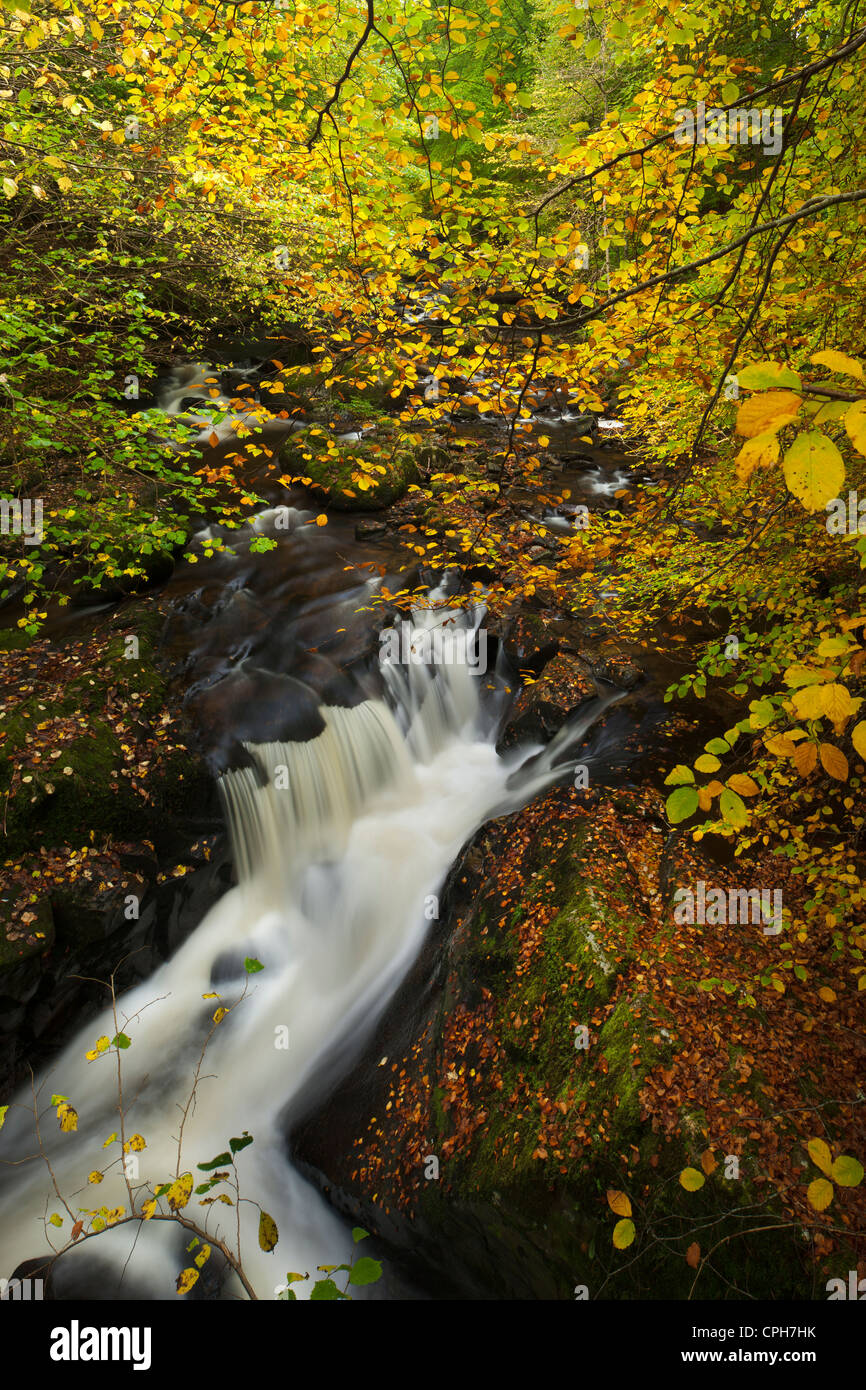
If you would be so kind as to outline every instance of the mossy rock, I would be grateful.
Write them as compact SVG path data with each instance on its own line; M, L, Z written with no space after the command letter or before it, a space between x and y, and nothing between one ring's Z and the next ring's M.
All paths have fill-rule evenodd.
M50 901L46 897L31 903L17 898L12 890L0 896L0 975L43 953L52 947L55 937L55 925ZM13 916L13 906L32 915L34 920L24 924Z
M37 691L8 711L0 726L5 733L0 774L0 794L6 802L4 856L12 858L38 843L47 849L86 842L90 834L117 837L152 833L152 823L160 814L139 796L120 773L124 760L119 738L103 715L109 696L121 705L130 704L138 721L149 722L164 708L165 677L154 665L153 657L163 620L159 614L141 605L132 619L128 609L117 628L109 619L111 633L102 661L83 668L48 709L44 695ZM87 724L72 741L64 743L59 757L28 768L26 781L12 786L18 751L30 748L34 731L51 716L86 716ZM17 646L15 632L3 629L3 635Z
M379 511L401 499L419 475L413 451L400 445L399 440L386 434L358 442L329 445L323 434L316 432L288 441L282 456L282 466L287 473L310 480L309 485L329 505L338 510L353 511Z

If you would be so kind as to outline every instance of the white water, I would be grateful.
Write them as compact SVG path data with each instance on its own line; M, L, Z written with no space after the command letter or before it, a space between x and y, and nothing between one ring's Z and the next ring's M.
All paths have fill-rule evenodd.
M424 911L466 839L489 815L513 808L551 780L551 768L573 737L560 734L548 750L529 749L501 760L493 747L497 677L455 666L383 668L389 699L325 712L326 732L304 744L270 744L251 749L256 767L229 774L222 782L242 881L216 904L173 958L118 1002L118 1026L133 1042L122 1054L127 1133L143 1133L147 1146L139 1155L137 1209L153 1187L194 1169L226 1149L230 1138L249 1130L255 1142L237 1157L242 1194L255 1199L275 1219L281 1236L275 1252L263 1253L257 1243L258 1209L247 1203L240 1208L240 1253L246 1274L260 1298L273 1298L287 1271L304 1271L352 1257L347 1229L284 1158L282 1118L311 1075L323 1093L362 1045L430 929ZM43 1136L59 1188L73 1207L128 1206L129 1197L117 1162L99 1186L87 1185L86 1175L118 1155L119 1145L104 1150L103 1141L117 1127L115 1055L87 1063L85 1053L100 1035L117 1032L110 1013L83 1029L42 1082L40 1104ZM149 1297L174 1299L176 1274L190 1261L170 1223L129 1224L73 1249L58 1267L60 1294L79 1260L95 1253L109 1261L104 1298L122 1296L121 1273L135 1245L124 1280ZM71 1227L39 1158L7 1179L0 1209L0 1273L9 1276L21 1260L46 1253L46 1234L59 1249ZM236 1002L246 983L248 994L214 1032L177 1156L180 1118L214 1008ZM4 1160L32 1151L33 1116L11 1109L0 1146ZM194 1195L188 1211L237 1249L236 1210L220 1204L202 1208ZM55 1091L67 1096L80 1115L78 1133L60 1133L49 1099ZM65 1216L61 1231L43 1224L55 1210ZM247 976L244 957L260 960L265 970ZM443 618L440 613L414 615L415 626ZM580 736L609 700L609 696L584 720ZM288 1028L288 1050L274 1045Z

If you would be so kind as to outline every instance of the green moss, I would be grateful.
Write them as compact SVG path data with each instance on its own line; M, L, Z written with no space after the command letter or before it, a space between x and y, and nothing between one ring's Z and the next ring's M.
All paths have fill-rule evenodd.
M376 511L384 508L401 498L418 475L413 452L402 444L397 436L385 429L374 437L355 443L329 443L322 432L315 431L288 441L282 452L282 465L285 472L310 479L312 487L332 506L340 510Z
M154 721L164 704L165 678L154 664L154 654L163 619L144 604L109 620L109 640L100 661L86 666L63 686L62 692L48 703L44 695L33 694L7 713L2 721L4 758L0 768L0 792L5 808L4 858L16 857L38 844L47 848L88 843L94 838L110 836L116 839L150 833L147 827L155 812L134 791L120 771L124 763L120 740L104 716L106 705L129 706L138 722ZM57 758L50 758L51 746L44 747L42 761L24 771L31 780L12 785L19 754L45 738L37 726L57 716L87 720L70 742L64 742Z
M34 915L34 921L25 924L12 917L13 894L0 895L0 975L43 953L53 945L55 937L54 921L50 903L45 898L18 905L21 911L31 911ZM17 933L25 931L32 940L9 940L9 931Z
M679 1133L668 1141L642 1116L640 1096L648 1072L671 1064L675 1044L664 1028L665 1017L634 978L638 932L647 931L643 916L610 881L609 864L594 883L588 846L589 822L582 818L555 855L540 834L523 867L530 872L518 906L503 918L491 896L477 904L463 935L443 1010L472 1004L482 989L492 993L496 1009L489 1030L503 1045L496 1065L501 1088L488 1087L476 1102L488 1115L468 1147L461 1146L447 1165L447 1188L427 1182L419 1195L422 1219L447 1237L456 1258L503 1297L573 1298L575 1285L586 1284L591 1298L688 1298L696 1274L684 1256L695 1240L705 1249L722 1240L711 1265L702 1270L695 1296L704 1298L809 1296L808 1246L759 1183L757 1162L744 1157L739 1180L727 1180L723 1160L698 1192L686 1192L678 1178L685 1166L701 1167L701 1154L712 1145L703 1111L683 1108ZM576 1157L538 1154L545 1115L541 1103L567 1106L566 1136L582 1125L586 1136ZM556 908L523 976L516 976L519 920L538 903ZM614 1249L611 1235L618 1219L606 1201L608 1188L630 1193L637 1236L625 1252ZM452 1118L437 1090L431 1109L432 1152L452 1135ZM589 1050L576 1049L574 1024L579 1017L590 1029ZM515 1027L513 1015L532 1019L538 1035L531 1044L529 1023ZM739 1234L751 1226L766 1228L751 1238Z

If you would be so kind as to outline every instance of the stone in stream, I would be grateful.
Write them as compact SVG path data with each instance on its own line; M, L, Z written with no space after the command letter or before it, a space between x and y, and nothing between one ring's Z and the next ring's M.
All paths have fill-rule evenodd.
M387 534L388 528L387 523L383 521L365 520L357 523L355 527L355 539L359 541L371 540L380 538Z

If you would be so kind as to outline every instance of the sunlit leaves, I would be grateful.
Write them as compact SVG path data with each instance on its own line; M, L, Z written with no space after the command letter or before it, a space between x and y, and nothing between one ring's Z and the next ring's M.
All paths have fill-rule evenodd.
M790 391L770 391L753 397L741 404L737 413L736 428L738 433L748 438L753 438L768 432L776 433L796 417L802 404L802 398Z
M757 434L743 445L736 459L736 470L738 478L744 483L748 482L755 470L759 468L768 468L778 462L780 449L777 431L770 429Z
M169 1206L172 1211L182 1210L188 1203L192 1194L194 1181L191 1173L185 1173L169 1185L166 1195Z
M788 367L774 362L764 362L751 365L739 370L737 374L738 387L753 391L765 389L792 388L798 392L802 387L802 380L799 374Z
M863 368L859 361L837 350L825 350L815 354L809 359L813 364L826 366L832 372L854 377L863 380Z
M800 433L786 451L783 460L783 470L786 482L790 490L808 511L822 510L828 501L839 494L845 480L845 465L838 448L828 437L817 431Z
M866 400L861 400L852 405L845 415L845 428L849 439L857 451L862 455L866 456Z

